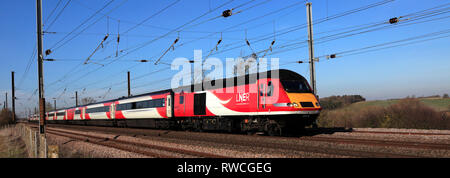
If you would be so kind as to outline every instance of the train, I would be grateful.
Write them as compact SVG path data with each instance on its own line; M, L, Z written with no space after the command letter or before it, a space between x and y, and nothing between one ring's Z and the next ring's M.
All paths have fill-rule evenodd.
M305 78L299 74L289 70L279 69L228 78L212 80L201 83L126 97L79 106L70 107L45 113L45 122L51 124L67 124L93 126L127 127L200 131L220 131L238 133L264 133L270 135L280 135L300 131L309 126L314 126L322 108L316 95L314 95L310 86ZM39 120L39 116L34 115L28 118L31 123Z

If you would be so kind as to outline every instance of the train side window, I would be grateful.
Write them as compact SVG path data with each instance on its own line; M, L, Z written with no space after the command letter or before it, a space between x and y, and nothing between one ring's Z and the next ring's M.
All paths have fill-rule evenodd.
M269 80L268 85L267 91L268 89L267 93L267 96L272 96L273 89L274 87L271 81L270 82Z
M155 101L153 100L151 100L149 101L150 105L149 103L148 107L153 108L155 107Z
M140 102L136 102L136 109L140 109L143 108L142 105L142 103Z
M179 101L180 99L179 104L183 104L184 102L184 96L180 96Z
M262 84L260 84L259 90L260 96L264 96L263 89L264 91L264 85Z

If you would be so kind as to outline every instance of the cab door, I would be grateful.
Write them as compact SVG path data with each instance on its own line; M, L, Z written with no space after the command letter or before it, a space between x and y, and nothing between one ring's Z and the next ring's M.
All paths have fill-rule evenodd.
M82 120L85 119L85 112L86 108L81 108L81 112L80 116Z
M168 118L172 117L172 98L170 94L168 96L167 94L166 101L166 114Z
M115 119L115 103L112 103L110 106L110 117L111 119Z
M266 96L267 86L267 81L264 80L257 83L259 84L258 87L258 99L259 97L258 101L259 105L258 103L258 108L260 111L264 111L266 108L266 100L267 94Z

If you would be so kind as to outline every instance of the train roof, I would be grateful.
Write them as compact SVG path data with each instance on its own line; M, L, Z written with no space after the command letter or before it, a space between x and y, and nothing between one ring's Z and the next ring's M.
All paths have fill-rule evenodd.
M71 109L80 107L84 107L92 105L101 104L105 103L114 102L118 100L120 100L134 98L149 95L154 95L161 94L173 91L170 89L165 89L167 90L162 90L158 91L150 92L137 95L133 95L128 97L129 96L123 96L119 98L103 101L93 103L82 105L80 105L76 107L69 107L57 109L57 111ZM55 111L50 111L53 112Z

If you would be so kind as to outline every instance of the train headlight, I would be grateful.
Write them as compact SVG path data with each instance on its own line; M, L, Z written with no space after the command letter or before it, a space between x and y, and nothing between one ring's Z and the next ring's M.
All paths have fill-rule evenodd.
M293 105L294 107L298 107L298 104L294 102Z
M321 107L320 106L319 102L317 102L315 103L317 107Z
M291 103L287 103L287 106L290 107L293 105Z

